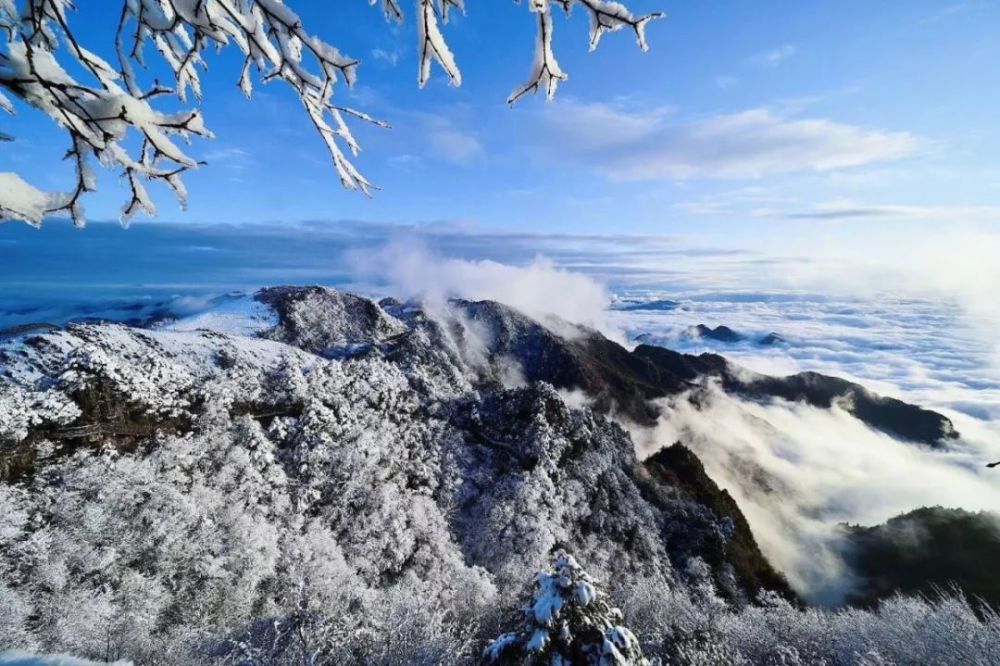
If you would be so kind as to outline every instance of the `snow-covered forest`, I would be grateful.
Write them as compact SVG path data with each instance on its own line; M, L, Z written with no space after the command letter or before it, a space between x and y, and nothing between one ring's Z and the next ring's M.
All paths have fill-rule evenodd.
M564 322L554 330L499 304L459 302L429 308L387 300L379 304L329 289L273 289L188 320L162 321L148 329L102 324L13 338L0 346L0 438L3 442L0 493L0 647L144 664L237 663L475 663L484 658L515 663L541 655L553 664L574 649L594 657L589 663L780 664L996 663L1000 658L1000 618L987 608L948 594L943 599L892 598L869 610L806 608L760 556L740 514L708 499L719 491L710 481L660 455L655 466L637 459L631 437L595 403L592 409L553 387L561 372L590 368L582 359L595 344L611 354L615 343Z

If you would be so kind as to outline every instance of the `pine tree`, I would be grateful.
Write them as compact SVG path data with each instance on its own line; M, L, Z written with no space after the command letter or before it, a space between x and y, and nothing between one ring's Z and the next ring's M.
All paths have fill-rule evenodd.
M610 604L594 579L590 577L571 555L561 551L555 555L552 572L538 572L535 581L535 591L530 603L522 609L523 625L520 630L503 634L489 644L483 655L483 664L523 664L561 666L572 664L586 664L595 666L626 665L644 665L648 663L634 634L622 624L623 618L621 611Z

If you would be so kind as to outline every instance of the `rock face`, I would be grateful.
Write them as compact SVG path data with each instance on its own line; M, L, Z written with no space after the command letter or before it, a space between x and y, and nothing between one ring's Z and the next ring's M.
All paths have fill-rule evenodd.
M813 372L805 372L785 377L757 376L749 379L730 373L723 374L723 385L727 390L756 399L775 397L791 401L804 402L817 407L827 408L836 403L860 420L872 427L903 439L939 448L945 446L948 440L957 438L958 434L949 419L936 412L918 407L896 399L880 396L855 383Z
M783 576L775 570L761 553L748 523L734 500L726 490L722 490L708 476L701 462L692 451L679 443L659 451L644 461L644 467L657 485L673 488L679 497L701 504L724 522L726 533L713 544L705 544L700 550L707 555L707 562L715 570L729 570L742 587L755 598L760 591L775 591L793 601L796 597Z
M766 347L777 346L787 344L788 341L782 336L777 333L771 332L759 339L757 343L761 346L768 346Z
M754 374L714 354L689 355L650 345L641 345L631 352L595 331L561 322L556 332L509 307L493 302L454 301L447 317L451 323L446 330L428 320L420 309L406 314L401 306L389 311L400 315L412 328L411 335L424 335L445 347L449 336L455 341L478 337L483 346L479 367L494 379L505 374L504 364L516 363L526 382L545 381L560 389L580 389L593 401L592 406L598 412L620 411L640 424L651 424L658 415L648 400L692 390L707 379L719 380L725 390L741 396L761 400L776 398L827 408L836 402L868 425L904 439L937 447L958 436L949 419L937 413L895 399L878 396L856 383L811 372L783 377L772 377ZM465 355L465 360L476 366L476 359Z
M386 314L380 306L366 299L348 293L321 287L275 287L262 290L256 295L256 299L277 310L280 324L265 334L268 338L287 343L306 351L323 356L334 357L355 353L357 348L374 345L402 334L406 329L401 323Z
M900 438L937 447L958 436L949 419L937 413L895 399L878 396L857 383L809 372L779 378L754 374L714 354L689 355L650 345L641 345L631 352L592 329L559 323L559 333L500 303L455 301L445 318L451 323L443 327L429 320L421 310L390 309L412 326L409 336L424 336L445 348L457 341L478 337L482 354L478 361L467 352L455 350L464 360L494 379L503 376L513 360L527 382L545 381L560 389L580 389L591 398L593 408L603 414L616 409L641 424L653 423L657 413L648 400L692 390L707 379L719 380L726 391L745 397L763 400L777 398L828 408L836 402L865 423Z

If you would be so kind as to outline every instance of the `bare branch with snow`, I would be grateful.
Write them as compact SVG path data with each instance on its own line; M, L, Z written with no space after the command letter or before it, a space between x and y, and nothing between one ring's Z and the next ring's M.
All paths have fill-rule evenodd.
M79 227L85 222L82 198L96 189L93 161L120 174L131 190L120 219L125 223L137 212L156 213L145 185L160 180L172 189L183 207L188 199L182 176L203 164L186 153L179 143L212 136L197 107L202 95L200 71L206 68L205 50L234 46L245 56L237 84L249 99L252 95L255 76L262 82L281 81L293 89L327 148L343 187L370 195L374 188L353 163L361 149L347 121L357 120L385 127L385 123L363 111L333 102L339 84L354 85L359 62L307 31L298 15L281 0L122 0L114 46L116 65L111 64L81 44L71 28L73 0L0 0L0 110L14 115L16 100L44 113L69 135L66 159L72 160L77 178L71 192L44 193L13 173L0 173L0 222L17 218L38 226L45 217L66 212ZM510 103L542 88L550 99L565 76L552 50L553 4L568 13L578 4L591 15L590 46L595 49L604 33L627 28L634 32L641 48L646 50L645 26L660 13L636 17L622 3L605 0L528 0L529 9L537 15L538 37L530 81L510 95ZM465 12L465 0L415 0L418 41L418 85L425 86L436 62L456 87L463 77L443 32L451 11ZM169 85L156 81L144 88L136 71L145 67L145 52L150 44L172 71L174 81ZM192 109L167 113L154 107L155 101L169 94L186 103L194 97ZM405 17L399 0L369 0L369 5L379 5L388 20L402 22ZM0 132L0 142L14 139ZM70 74L66 65L85 79Z

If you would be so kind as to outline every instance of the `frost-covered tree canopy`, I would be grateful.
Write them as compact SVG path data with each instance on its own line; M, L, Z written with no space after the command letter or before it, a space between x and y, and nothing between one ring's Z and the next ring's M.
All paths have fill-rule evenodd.
M560 666L571 664L592 664L602 666L645 666L649 663L644 657L638 640L630 630L622 624L623 616L620 610L609 604L603 592L571 555L560 551L554 559L552 572L539 572L535 580L535 591L530 603L522 609L523 624L520 630L503 634L488 645L484 653L484 662L488 664L532 664Z
M353 86L361 63L309 31L294 11L281 0L126 0L111 4L118 15L113 64L95 53L95 45L83 45L73 32L73 0L0 0L0 110L14 114L14 98L45 114L67 133L67 158L75 162L76 182L68 192L43 192L14 173L0 171L0 220L19 219L38 225L47 216L66 212L78 226L85 224L82 197L96 188L93 162L120 173L132 191L121 212L125 223L137 212L156 213L145 183L161 180L173 190L182 206L187 202L183 174L200 166L178 143L212 136L197 107L202 93L199 71L207 67L206 51L233 45L245 56L237 76L240 88L249 99L255 82L282 81L294 90L328 150L343 187L369 194L375 188L352 162L361 150L350 128L351 120L386 125L359 109L338 104L336 94L342 85ZM529 78L507 98L511 105L526 94L543 90L550 99L566 76L552 51L553 10L569 12L578 5L590 15L590 48L594 50L605 33L624 29L633 31L642 50L646 49L645 27L661 13L636 16L621 2L601 0L514 0L535 14L538 36ZM465 0L413 0L418 32L418 84L424 86L436 61L454 85L461 85L461 70L442 32L450 11L465 11ZM171 85L141 82L138 70L145 66L146 51L154 49L174 73ZM388 21L404 21L402 0L369 0L370 5L380 5ZM158 101L170 95L191 106L183 111L165 111ZM0 132L0 142L14 138Z

